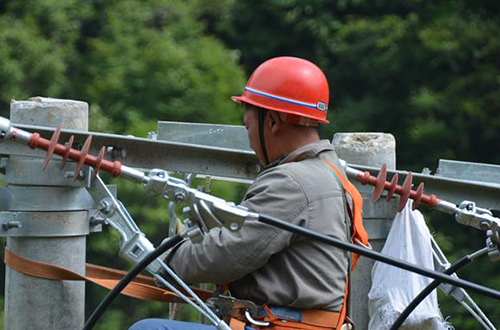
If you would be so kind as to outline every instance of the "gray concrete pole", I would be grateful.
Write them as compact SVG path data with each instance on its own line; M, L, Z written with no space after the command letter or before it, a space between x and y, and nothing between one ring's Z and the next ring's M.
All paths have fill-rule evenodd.
M336 133L332 142L339 157L352 164L380 167L386 162L389 169L395 169L396 164L395 147L395 139L391 134L377 133ZM374 205L371 202L371 194L374 187L362 185L355 180L351 180L363 196L363 213L364 223L370 238L370 243L375 250L380 251L385 243L393 219L397 211L397 203L393 200L388 203L383 199ZM358 330L367 330L369 321L368 308L368 293L371 287L371 270L375 261L361 257L352 278L351 291L351 309L350 316L354 321Z
M70 177L66 184L55 185L47 173L63 175L74 163L61 172L57 167L61 165L55 156L44 173L42 170L43 158L11 156L7 164L5 177L8 184L0 195L0 208L4 211L15 212L17 218L32 222L30 228L41 228L27 233L25 237L7 237L7 247L17 254L35 260L54 264L65 267L82 274L85 272L85 256L86 236L89 230L86 207L79 204L79 194L83 194L83 188L71 183ZM84 323L84 283L73 281L57 281L45 280L25 275L6 267L5 304L5 330L57 330L80 329ZM39 98L33 98L28 101L12 101L10 119L14 123L54 127L60 124L67 129L88 130L88 106L85 102Z

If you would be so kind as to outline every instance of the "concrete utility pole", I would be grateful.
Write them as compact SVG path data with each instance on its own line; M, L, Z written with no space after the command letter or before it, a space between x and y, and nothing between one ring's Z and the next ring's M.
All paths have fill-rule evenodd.
M383 163L388 163L388 170L396 169L395 140L391 134L379 133L336 133L332 142L339 157L353 165L363 165L377 167L381 167ZM369 235L371 244L374 249L380 252L383 247L397 210L396 199L389 202L381 199L375 206L371 202L371 194L374 187L361 185L358 181L352 180L363 197L363 215L365 227ZM351 316L355 323L358 330L367 330L369 321L368 306L368 293L371 287L371 272L374 262L373 260L361 257L352 279L351 292Z
M2 236L7 236L7 247L17 254L26 258L58 265L82 274L85 272L85 258L86 236L89 232L88 211L92 206L92 201L81 181L72 182L72 173L67 172L75 168L71 163L61 172L61 162L55 158L47 165L46 171L42 171L43 158L19 156L10 156L5 164L5 181L9 184L0 189L0 219L3 225ZM5 330L57 330L80 329L84 323L84 283L73 281L51 281L25 275L6 267L5 304ZM32 98L28 101L12 101L10 119L13 123L54 127L61 123L63 128L88 131L88 104L84 102L41 98ZM40 157L44 157L44 153L40 152Z

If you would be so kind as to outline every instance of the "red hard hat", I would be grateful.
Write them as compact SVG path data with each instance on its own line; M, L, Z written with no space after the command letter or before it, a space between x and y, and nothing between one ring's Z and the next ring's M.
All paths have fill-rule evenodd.
M243 95L239 96L233 96L232 100L239 103L247 103L258 107L312 119L322 123L330 123L326 120L329 98L329 88L327 80L321 69L311 62L303 59L292 57L278 57L266 61L259 66L252 74L246 85Z

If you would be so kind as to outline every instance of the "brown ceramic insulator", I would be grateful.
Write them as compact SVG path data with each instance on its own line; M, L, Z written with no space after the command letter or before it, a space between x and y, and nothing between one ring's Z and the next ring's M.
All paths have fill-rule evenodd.
M398 212L401 212L404 208L407 202L409 197L410 197L411 189L413 178L412 172L408 172L408 174L403 184L400 194L400 200L398 206Z
M399 177L397 173L395 173L388 187L386 188L388 192L386 199L386 201L390 201L397 187L397 184Z
M79 174L82 169L87 158L89 149L90 149L90 145L92 141L92 135L89 135L86 140L82 149L80 153L77 166L75 170L75 174L73 180L74 182L79 176Z
M387 165L388 164L384 163L378 174L374 191L373 191L371 199L372 203L376 203L380 198L385 187L387 175Z
M434 194L430 195L423 194L421 201L421 202L425 204L430 208L434 208L439 202L440 201Z
M364 171L359 177L358 175L358 182L359 180L362 185L370 184L370 178L372 177L370 173L368 171Z
M72 135L68 141L67 146L65 146L64 150L61 156L62 156L62 163L61 168L62 170L65 166L67 162L69 154L73 144L74 140L74 136Z
M94 168L94 169L93 179L94 181L97 176L101 167L105 155L106 149L107 148L103 146L100 151L95 163Z
M424 184L423 182L421 183L420 183L416 191L411 191L410 196L411 200L412 198L413 200L412 210L414 210L420 205L423 194Z
M33 133L30 138L30 141L28 145L31 149L34 149L38 147L39 143L41 138L39 133Z
M53 134L48 147L46 156L43 163L42 170L46 170L45 169L53 155L58 141L60 136L61 130L61 125L58 125L55 130Z

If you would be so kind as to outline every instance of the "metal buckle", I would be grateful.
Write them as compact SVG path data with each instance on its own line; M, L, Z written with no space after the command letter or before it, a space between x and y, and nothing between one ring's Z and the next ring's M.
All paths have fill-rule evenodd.
M350 323L346 323L342 325L340 329L341 330L354 330L354 328L352 324Z
M270 322L260 321L256 321L258 320L253 319L247 309L245 312L245 317L247 320L249 322L254 325L265 327L269 326L270 324Z
M369 250L373 250L373 248L369 242L368 241L368 245L363 244L356 236L354 239L354 241L356 244L361 246ZM343 330L342 328L341 330Z
M257 306L252 301L244 300L237 299L229 296L220 295L215 297L209 298L206 303L219 317L226 317L243 318L247 313L251 316L257 314Z

